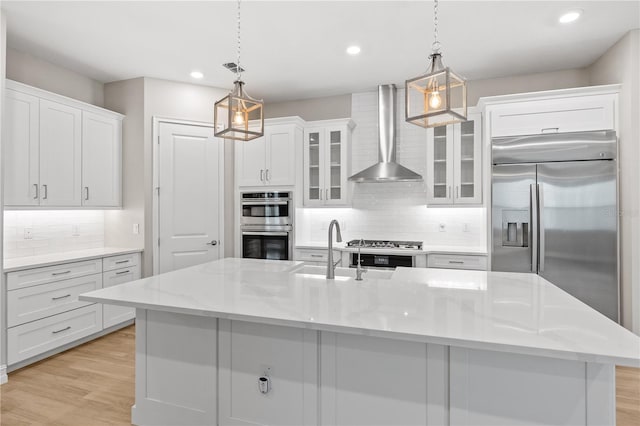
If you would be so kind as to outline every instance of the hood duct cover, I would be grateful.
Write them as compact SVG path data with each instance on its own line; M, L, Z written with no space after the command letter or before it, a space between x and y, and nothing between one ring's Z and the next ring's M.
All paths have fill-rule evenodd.
M365 182L389 182L422 181L422 176L397 163L396 160L396 87L393 85L380 85L378 88L378 115L379 137L379 162L368 168L350 177L349 180L360 183Z

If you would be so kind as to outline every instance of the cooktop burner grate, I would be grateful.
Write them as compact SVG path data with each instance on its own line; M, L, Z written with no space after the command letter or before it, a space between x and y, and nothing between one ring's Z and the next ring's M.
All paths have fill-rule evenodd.
M376 240L364 240L362 247L367 248L391 248L398 249L417 250L421 250L423 246L423 242L411 241L398 241ZM352 240L347 243L347 247L359 247L361 240Z

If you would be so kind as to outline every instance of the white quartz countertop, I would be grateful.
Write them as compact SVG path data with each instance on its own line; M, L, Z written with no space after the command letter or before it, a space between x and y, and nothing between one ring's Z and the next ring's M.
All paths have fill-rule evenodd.
M326 280L324 276L299 273L303 266L301 262L228 258L80 295L82 300L194 315L200 315L312 329L433 343L471 348L640 367L640 338L535 274L417 268L398 268L389 279L366 278L360 282L339 275L335 280Z
M414 250L387 248L363 248L360 252L365 253L398 254L412 255L435 254L456 254L487 255L487 251L486 247L458 246L423 245L422 250ZM307 242L294 245L298 249L321 249L328 250L327 244L318 242ZM345 243L334 243L333 248L336 250L353 252L357 252L357 247L347 247Z
M118 255L141 252L144 250L137 248L102 247L98 248L75 251L71 251L61 252L44 255L23 257L8 259L4 259L3 264L3 269L4 273L38 267L43 267L61 263L87 260L105 257L114 255Z

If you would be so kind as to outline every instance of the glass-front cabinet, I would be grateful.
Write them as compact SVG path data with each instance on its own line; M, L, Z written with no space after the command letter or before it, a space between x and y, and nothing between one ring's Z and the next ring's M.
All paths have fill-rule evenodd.
M467 122L428 129L427 150L427 204L449 205L454 204L482 204L481 185L481 142L482 138L481 129L481 114L469 112Z
M348 179L350 172L350 149L351 131L354 125L350 119L309 122L305 131L304 154L304 206L336 206L347 205L349 201L349 184Z

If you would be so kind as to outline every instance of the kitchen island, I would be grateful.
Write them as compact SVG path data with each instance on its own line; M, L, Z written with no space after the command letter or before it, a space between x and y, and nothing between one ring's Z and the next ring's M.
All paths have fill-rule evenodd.
M353 270L337 268L335 280L326 280L320 268L306 267L299 262L238 259L229 258L85 294L82 300L136 307L136 401L131 413L133 424L234 424L348 425L401 424L501 425L528 424L615 425L615 364L640 367L640 338L618 325L535 274L526 274L399 267L395 272L371 274L362 281L353 280Z

